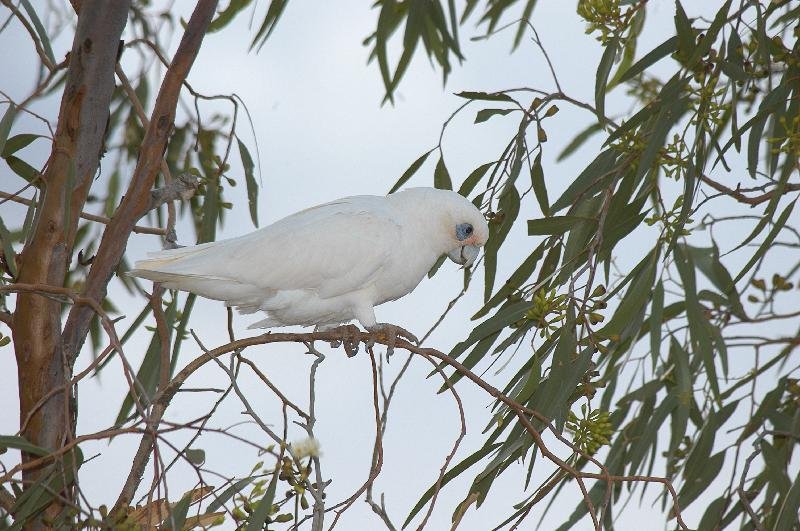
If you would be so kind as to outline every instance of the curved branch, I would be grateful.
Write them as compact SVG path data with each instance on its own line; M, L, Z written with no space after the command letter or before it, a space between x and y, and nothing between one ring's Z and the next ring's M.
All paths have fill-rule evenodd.
M189 377L209 362L225 354L253 346L274 343L292 343L305 344L315 341L342 341L342 339L367 344L374 342L407 350L413 354L442 361L512 410L520 423L532 438L543 456L576 480L580 487L585 501L596 522L592 504L584 483L586 479L618 483L644 482L662 484L669 493L673 503L676 520L681 529L688 529L682 517L676 491L669 479L655 476L628 476L612 475L595 459L570 444L571 448L601 468L601 473L584 472L576 469L548 448L539 431L531 422L532 418L537 419L558 436L548 418L505 395L455 359L435 349L419 347L400 338L378 338L351 325L327 331L307 333L270 333L234 341L205 352L190 362L174 376L172 380L153 398L154 410L148 422L157 424L172 399ZM149 456L150 443L145 441L153 436L149 433L143 436L139 453L129 476L127 486L135 491ZM128 504L121 497L117 502L117 508ZM568 442L562 437L558 438L563 442Z

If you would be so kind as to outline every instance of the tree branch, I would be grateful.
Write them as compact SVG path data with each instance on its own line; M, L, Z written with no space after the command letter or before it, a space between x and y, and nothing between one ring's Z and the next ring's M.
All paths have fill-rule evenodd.
M591 513L593 505L584 484L585 479L622 483L638 482L659 483L668 491L674 505L674 513L680 529L688 529L682 518L676 492L669 479L655 476L627 476L611 475L601 464L601 473L586 472L577 469L556 455L545 443L540 432L531 422L531 417L540 421L549 429L558 435L549 419L512 399L488 383L457 360L435 349L419 347L399 338L375 337L351 325L323 332L303 333L270 333L234 341L203 353L189 363L175 375L168 385L157 393L153 400L155 407L148 422L157 424L170 402L186 380L207 363L220 356L252 346L273 343L298 343L307 344L314 341L349 341L357 347L359 343L369 344L373 342L404 349L416 355L441 361L477 385L491 396L509 407L525 430L532 438L543 456L577 481ZM135 463L125 484L134 491L141 478L149 453L142 464ZM130 500L119 498L114 509L127 506ZM595 464L599 462L574 447L570 446L574 450ZM151 445L145 445L145 440L153 437L152 433L143 436L140 450ZM592 519L597 522L595 514Z
M701 181L707 184L716 190L735 199L739 202L753 206L756 206L771 199L775 194L777 190L773 190L754 197L750 197L741 192L738 188L734 190L723 185L713 180L704 174L699 175ZM786 193L800 190L800 183L787 183L784 187L782 193Z
M167 201L181 199L188 199L193 195L199 181L189 174L185 174L170 183L170 185L157 189L152 192L152 208L156 208ZM0 191L0 198L24 205L37 207L39 205L36 201L18 196L4 191ZM139 234L144 234L159 235L163 236L167 234L167 229L137 225L133 227L132 232ZM82 212L81 211L80 218L91 221L108 225L112 221L108 217ZM185 177L195 179L191 189L187 187L190 183L182 181ZM168 190L170 188L175 190Z
M154 106L149 125L145 134L134 173L123 200L104 232L90 271L85 282L84 295L98 301L105 297L108 283L123 255L130 235L136 223L152 205L149 191L153 186L174 122L177 103L182 85L196 57L217 5L217 0L200 0L190 19L172 62L166 73ZM74 362L88 331L92 313L85 308L72 307L62 337L65 350L70 361Z
M127 20L130 1L107 2L95 0L84 0L87 7L78 18L51 154L41 174L43 197L36 210L35 222L28 242L21 253L18 280L27 284L62 287L71 257L79 216L84 206L103 151L110 104L114 88L114 70L121 35ZM14 341L20 396L20 419L25 419L44 394L70 380L71 367L64 359L61 339L61 304L39 293L29 292L18 295L13 319ZM31 418L22 436L34 444L56 452L73 438L74 416L69 389L46 402ZM27 469L22 478L27 485L34 485L42 471ZM54 500L42 517L54 517L60 512L61 502ZM31 460L32 456L23 452L23 463ZM69 500L69 494L65 489L65 498Z

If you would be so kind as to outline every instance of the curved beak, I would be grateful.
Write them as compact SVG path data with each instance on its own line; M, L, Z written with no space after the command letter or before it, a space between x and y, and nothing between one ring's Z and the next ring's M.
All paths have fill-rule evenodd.
M452 261L465 267L470 267L477 257L480 249L478 246L469 245L465 245L450 251L447 255Z

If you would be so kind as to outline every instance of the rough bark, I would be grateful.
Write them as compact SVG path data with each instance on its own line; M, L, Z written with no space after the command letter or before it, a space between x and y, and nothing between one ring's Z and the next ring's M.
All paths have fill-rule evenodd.
M136 223L150 208L151 200L150 192L160 168L161 160L174 124L175 113L181 88L196 57L217 5L217 0L200 0L197 5L187 25L179 46L162 82L142 145L132 179L121 203L104 232L97 252L84 286L83 295L99 302L106 296L107 286L125 251L128 239ZM69 361L74 361L87 334L92 316L92 309L75 305L70 312L63 335L63 342Z
M101 157L114 83L114 72L121 35L126 23L129 1L84 0L84 8L78 20L52 151L39 182L44 196L38 207L32 237L21 253L18 282L62 287L70 260L78 221ZM22 435L34 444L53 451L72 435L74 417L68 392L57 394L31 415L32 409L43 396L69 378L71 368L65 361L61 338L61 304L41 294L27 293L18 296L12 326L17 362L21 420L25 423ZM26 484L40 478L43 470L29 470L22 475ZM60 510L60 504L56 503L45 512L53 518ZM35 521L31 528L39 528L44 524ZM23 454L23 462L31 457Z

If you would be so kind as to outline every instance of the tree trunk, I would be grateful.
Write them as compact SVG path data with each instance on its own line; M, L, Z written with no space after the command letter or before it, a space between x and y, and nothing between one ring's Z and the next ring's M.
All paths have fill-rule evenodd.
M120 48L120 38L127 19L130 1L83 0L69 62L68 72L51 154L38 183L44 197L38 206L32 237L21 253L18 282L42 286L42 293L19 293L13 318L13 336L17 361L22 435L30 442L51 451L61 447L74 436L75 411L71 402L71 390L67 383L71 377L71 364L67 362L61 339L61 303L45 296L48 287L62 287L71 258L78 221L104 149L104 140L114 83L114 70ZM31 529L42 529L61 512L63 501L51 503L42 517L27 526ZM49 468L24 470L23 478L26 488L48 472ZM43 403L38 404L48 392L63 386L65 391L55 394ZM30 462L31 456L23 453L23 462ZM68 486L61 495L67 496Z

